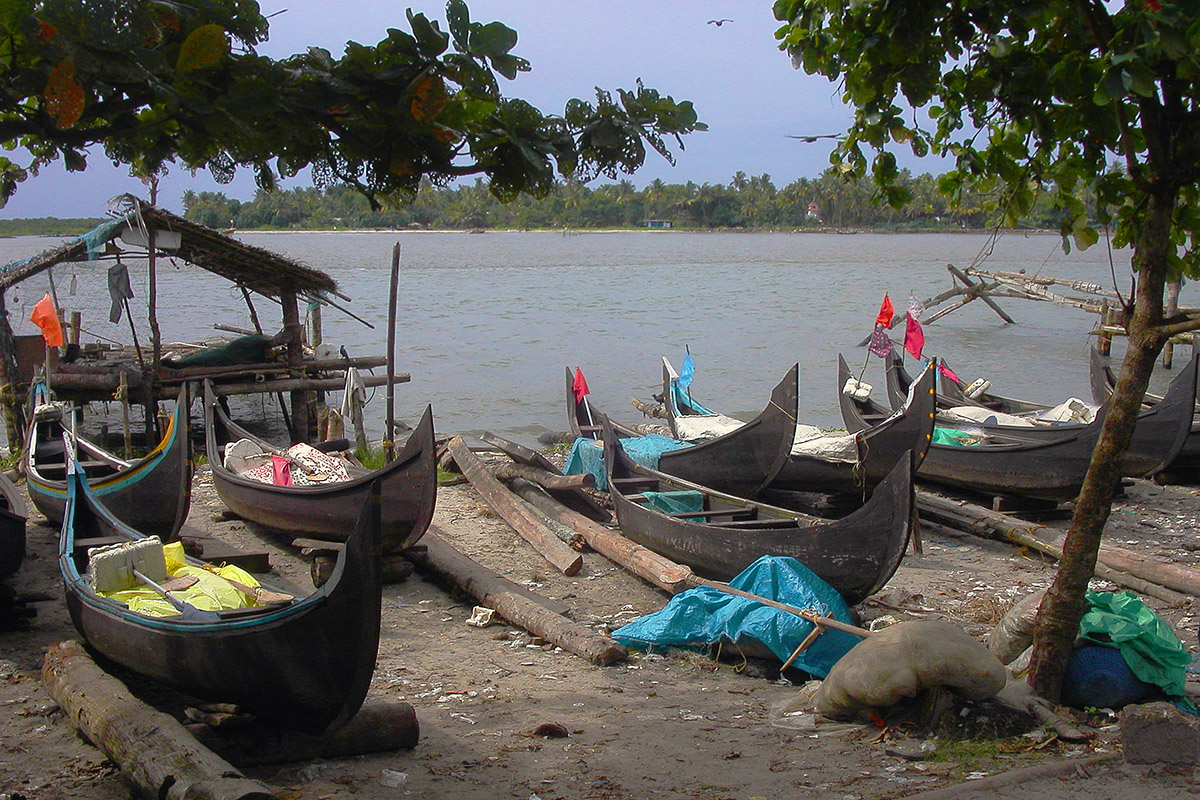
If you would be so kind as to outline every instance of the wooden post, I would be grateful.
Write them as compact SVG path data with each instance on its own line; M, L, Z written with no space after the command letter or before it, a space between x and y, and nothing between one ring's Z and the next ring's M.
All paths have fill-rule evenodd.
M1100 324L1101 330L1097 338L1096 349L1099 354L1105 356L1110 355L1112 339L1112 334L1105 329L1111 324L1111 310L1107 299L1102 302L1102 309L1100 315Z
M384 443L385 460L390 463L394 457L395 417L394 408L395 366L395 336L397 305L398 276L401 254L401 245L397 241L393 248L389 294L389 310L388 314L386 420Z
M78 346L80 342L81 323L82 313L78 311L73 311L70 315L70 333L68 339L69 342Z
M293 377L299 377L303 367L303 356L297 294L289 290L281 293L280 299L282 306L288 368ZM313 437L315 432L310 432L311 421L309 417L306 393L302 390L294 390L291 394L291 438L294 443Z
M118 394L121 400L123 428L124 457L127 461L131 456L131 438L129 424L129 391L126 371L122 369L119 376L119 385Z
M0 392L5 408L6 430L8 438L10 454L15 453L23 447L23 438L26 427L24 408L18 389L20 380L16 359L15 342L8 318L5 300L5 290L0 288L0 361L6 380Z
M355 393L351 398L350 402L352 423L355 430L356 446L364 450L369 450L369 442L366 434L364 421L362 404Z
M1164 306L1164 317L1169 318L1178 313L1178 302L1182 283L1178 280L1169 282L1166 286ZM1166 369L1173 369L1173 358L1174 342L1169 338L1163 347L1162 360L1162 366Z

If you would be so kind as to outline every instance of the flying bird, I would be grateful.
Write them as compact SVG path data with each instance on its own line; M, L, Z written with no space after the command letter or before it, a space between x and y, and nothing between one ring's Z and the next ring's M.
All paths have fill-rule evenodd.
M833 134L829 135L785 135L789 138L797 139L806 143L812 143L820 139L838 139L843 138L841 134Z
M707 24L711 24L720 27L725 23L734 21L732 19L724 18L722 19L710 19Z

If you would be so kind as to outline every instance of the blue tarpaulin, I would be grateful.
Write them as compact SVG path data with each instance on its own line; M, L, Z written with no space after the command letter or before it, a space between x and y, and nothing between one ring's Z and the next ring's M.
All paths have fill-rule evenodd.
M579 437L573 445L563 469L564 474L591 474L595 478L596 488L602 491L607 489L606 473L604 464L602 443L596 440ZM654 469L658 467L659 457L662 453L687 447L692 444L655 434L651 434L642 437L621 439L621 444L627 454L637 463Z
M753 639L763 644L783 662L813 629L813 624L796 615L708 587L698 587L677 595L660 611L635 620L613 632L612 637L630 647L648 649L654 646L691 647ZM854 625L850 610L836 590L798 561L789 557L763 556L729 582L732 587L800 609L808 610ZM828 629L792 663L800 669L822 679L837 661L860 641L859 636Z

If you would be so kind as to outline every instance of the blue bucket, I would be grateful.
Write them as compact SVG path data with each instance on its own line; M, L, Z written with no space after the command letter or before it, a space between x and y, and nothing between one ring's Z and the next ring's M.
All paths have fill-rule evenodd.
M1129 668L1118 649L1100 646L1084 646L1073 650L1064 679L1062 698L1064 703L1079 708L1090 707L1116 709L1141 700L1152 694L1157 687L1139 680Z

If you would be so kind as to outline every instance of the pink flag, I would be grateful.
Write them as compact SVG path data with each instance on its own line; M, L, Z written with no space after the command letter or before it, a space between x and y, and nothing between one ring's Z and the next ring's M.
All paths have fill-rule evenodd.
M904 344L905 349L916 359L920 359L925 339L923 332L916 318L910 312L907 316Z
M577 366L572 385L572 390L577 404L583 402L583 398L590 392L581 369Z
M894 311L892 303L889 296L886 293L875 321L876 325L880 325L887 329L891 327Z
M939 362L938 369L941 374L951 380L957 383L962 383L958 377L950 368Z

